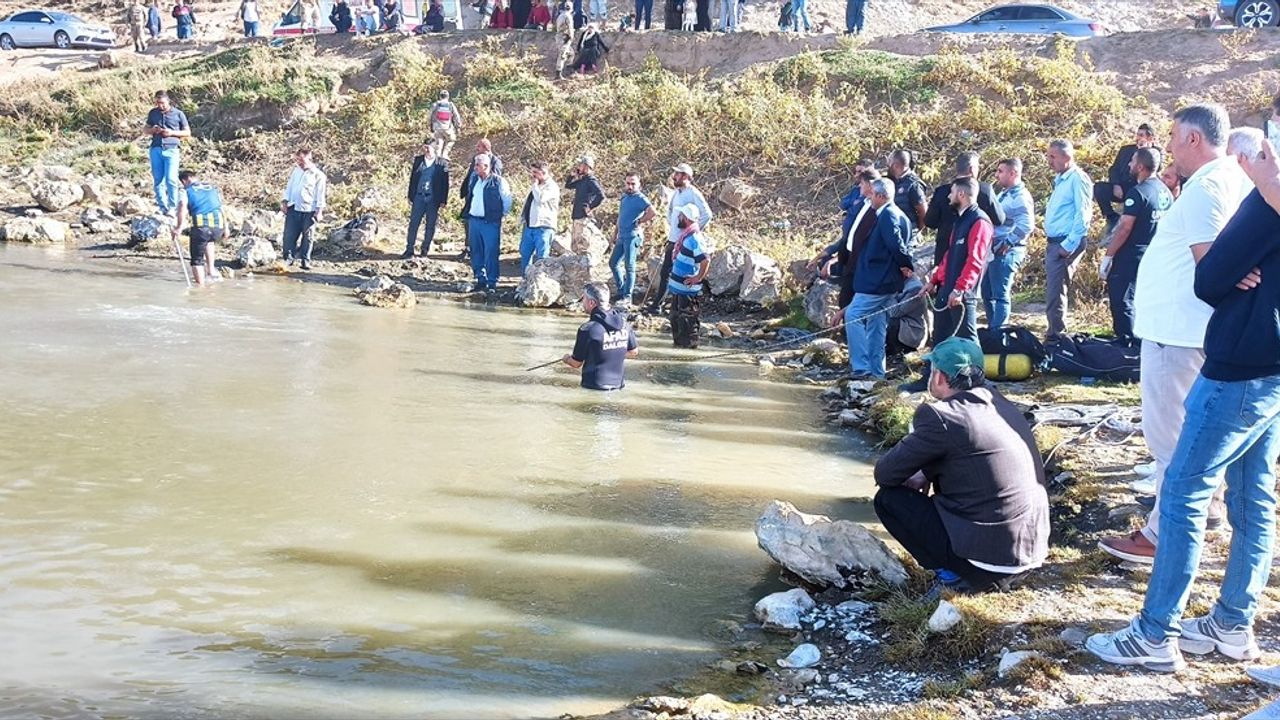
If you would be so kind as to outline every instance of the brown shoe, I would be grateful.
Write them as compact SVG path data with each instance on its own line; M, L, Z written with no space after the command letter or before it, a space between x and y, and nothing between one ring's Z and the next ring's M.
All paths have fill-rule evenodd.
M1135 531L1126 536L1115 536L1102 539L1098 544L1099 548L1111 555L1122 560L1145 564L1153 564L1156 550L1156 546L1149 541L1141 531Z

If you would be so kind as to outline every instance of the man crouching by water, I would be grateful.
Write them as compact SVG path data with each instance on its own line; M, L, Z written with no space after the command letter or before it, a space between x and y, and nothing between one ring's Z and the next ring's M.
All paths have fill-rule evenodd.
M927 390L940 402L921 404L914 414L912 432L877 462L873 476L879 488L873 506L885 528L923 568L934 570L940 585L959 592L1006 589L1015 578L1043 564L1048 549L1049 517L1044 468L1030 427L1018 408L985 383L983 351L973 340L954 337L937 344L929 358L932 363Z
M624 312L610 307L608 287L600 283L592 283L585 286L581 302L584 310L591 318L579 328L573 352L564 356L561 361L575 369L581 368L581 387L594 390L616 390L624 387L624 360L638 356L638 346L635 333L628 323Z

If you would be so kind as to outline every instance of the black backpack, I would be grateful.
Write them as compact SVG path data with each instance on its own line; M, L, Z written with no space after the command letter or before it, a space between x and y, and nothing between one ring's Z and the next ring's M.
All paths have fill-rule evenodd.
M791 28L793 21L793 4L791 0L787 0L781 7L779 19L779 28L785 31Z
M1118 382L1139 382L1140 354L1138 347L1126 341L1106 340L1086 335L1061 335L1057 340L1047 343L1045 347L1048 352L1050 369L1066 374L1081 377L1089 377Z
M1007 355L1024 354L1030 356L1033 367L1040 366L1045 361L1047 354L1045 347L1032 331L1024 327L1009 325L999 328L982 328L978 330L978 341L984 354L995 355Z

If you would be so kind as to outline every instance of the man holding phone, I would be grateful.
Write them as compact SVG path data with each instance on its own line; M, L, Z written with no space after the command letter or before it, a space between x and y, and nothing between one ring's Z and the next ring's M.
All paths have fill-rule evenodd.
M166 91L160 90L154 95L155 107L149 111L144 132L151 137L149 157L157 206L161 214L172 215L176 212L182 187L179 179L180 147L181 139L191 136L188 120L183 111L174 107Z

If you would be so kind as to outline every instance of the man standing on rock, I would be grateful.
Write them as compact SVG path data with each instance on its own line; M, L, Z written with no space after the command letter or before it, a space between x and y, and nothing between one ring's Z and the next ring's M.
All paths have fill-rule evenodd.
M147 45L146 32L147 10L140 0L131 0L125 14L126 24L128 25L134 50L139 53L145 52Z
M1046 314L1048 321L1046 339L1052 341L1065 331L1071 285L1081 256L1086 248L1087 233L1092 211L1091 182L1088 176L1075 162L1073 145L1068 139L1058 139L1051 142L1045 157L1056 175L1052 191L1045 209L1044 231L1048 239L1045 261L1046 279Z
M161 214L172 215L176 210L181 189L178 175L181 155L180 144L182 139L191 136L188 120L182 110L172 106L168 93L162 90L155 94L155 107L149 111L144 132L151 137L149 157L157 206Z
M874 228L858 256L858 266L853 283L855 295L844 311L844 321L852 375L856 379L882 379L886 373L885 361L886 333L889 319L886 312L904 286L906 278L913 274L913 262L910 251L910 222L893 203L894 187L891 180L880 178L870 182L869 206L876 217Z
M441 90L437 101L430 110L430 119L436 156L447 161L451 150L457 138L457 134L462 128L462 119L456 106L451 102L448 90Z
M939 265L951 242L951 231L958 218L958 209L952 204L951 197L952 182L937 186L926 210L925 226L936 231L934 256L933 263ZM989 183L979 183L978 208L984 212L995 227L1002 225L1005 219L1003 209L997 201L994 189ZM955 180L978 177L980 158L979 153L968 151L958 155L955 162Z
M175 244L189 216L191 224L189 250L189 257L196 285L204 286L207 278L211 281L219 279L215 269L215 249L225 232L226 224L223 213L221 194L216 187L197 180L195 171L185 170L180 173L180 181L184 189L176 209L176 221L172 231Z
M449 185L448 168L446 161L437 157L434 146L429 143L423 143L420 154L414 158L410 178L408 194L411 210L405 250L400 259L409 259L413 257L419 227L425 219L425 235L422 242L421 257L426 258L434 238L439 211L447 202Z
M584 287L581 304L590 319L579 328L573 352L564 356L561 360L571 368L581 369L581 386L587 389L607 391L622 389L624 385L624 359L638 357L638 343L634 331L627 322L626 312L610 308L608 287L600 283L590 283Z
M595 208L601 204L605 197L603 189L594 172L594 157L588 154L579 158L571 174L564 183L565 189L574 191L571 214L572 221L571 240L571 248L574 253L582 253L586 251L586 243L583 237L588 223L594 223L593 215Z
M1001 189L996 199L1004 214L1004 222L995 227L991 256L981 281L981 291L989 329L998 329L1007 324L1010 315L1013 283L1018 270L1025 258L1027 241L1034 228L1035 218L1033 198L1022 182L1022 161L1018 158L1008 158L1000 162L997 171L997 186Z
M1121 219L1121 214L1115 210L1114 203L1124 201L1130 188L1135 184L1131 171L1131 162L1136 150L1143 148L1151 148L1154 144L1154 132L1149 124L1143 123L1136 130L1134 144L1124 145L1119 151L1109 170L1107 182L1095 182L1093 188L1094 198L1107 223L1109 233Z
M675 245L681 234L679 223L681 210L691 204L698 209L698 217L693 219L701 231L705 231L713 217L704 196L692 183L694 171L686 162L673 167L671 179L674 191L668 200L667 214L668 220L668 242L664 254L656 294L649 307L649 311L654 314L659 314L663 299L668 289L669 281L673 266Z
M979 189L977 181L971 177L956 179L951 185L950 203L958 210L958 217L952 229L948 249L924 286L922 293L925 297L936 291L931 307L933 314L933 328L931 344L936 347L952 336L973 340L977 338L976 306L978 285L985 269L994 233L992 222L976 204ZM928 389L930 371L926 362L922 378L899 387L906 392L921 392Z
M1126 190L1123 214L1115 225L1113 236L1100 262L1099 276L1106 282L1114 335L1118 340L1133 343L1134 290L1139 264L1164 214L1172 207L1173 199L1167 188L1157 176L1161 168L1160 152L1152 147L1144 147L1136 150L1131 156L1129 169L1137 182Z
M917 244L919 231L924 227L927 210L927 186L912 169L914 158L912 153L905 149L898 149L891 153L888 159L888 174L895 184L895 204L906 215L912 226L912 247Z
M301 243L301 269L309 270L313 242L312 233L315 224L322 221L326 202L327 176L313 161L311 148L303 146L297 149L294 155L296 166L291 173L281 200L281 212L285 214L283 237L284 262L291 266L294 262L300 239Z
M699 341L700 319L700 297L703 282L709 269L709 261L697 220L702 211L691 202L680 209L677 216L679 234L673 246L673 260L670 278L669 289L673 296L670 323L675 347L697 348Z
M530 263L548 257L552 238L558 226L558 213L560 201L560 189L551 176L548 163L544 161L536 161L530 164L531 186L530 192L525 201L521 216L524 228L520 244L520 274L523 279Z
M1226 109L1218 105L1191 105L1176 112L1167 148L1179 175L1188 178L1179 196L1159 223L1138 268L1134 291L1134 334L1141 339L1140 372L1143 436L1156 465L1152 475L1157 502L1148 516L1146 526L1130 534L1103 538L1098 547L1119 559L1140 563L1153 563L1164 517L1161 513L1161 489L1184 426L1187 399L1205 361L1205 335L1213 309L1194 294L1196 268L1250 191L1252 185L1235 158L1226 155L1230 122Z
M464 215L467 219L472 268L476 279L473 291L496 292L499 276L499 257L501 241L501 224L503 216L509 212L512 204L511 191L505 179L491 171L491 160L488 155L482 154L476 157L473 167L474 171L464 207Z
M914 413L911 432L875 464L874 477L879 489L874 498L874 510L885 528L924 569L934 570L940 585L962 591L1005 589L1022 574L1040 566L1047 556L1050 525L1045 473L1031 429L1020 410L985 382L983 350L973 340L956 337L941 342L927 357L930 363L928 390L939 402L921 404Z
M613 239L614 246L609 263L618 293L618 301L624 308L630 306L634 289L637 256L644 239L644 226L650 222L656 214L650 202L641 192L639 173L631 172L625 177L623 194L620 203L617 229Z

